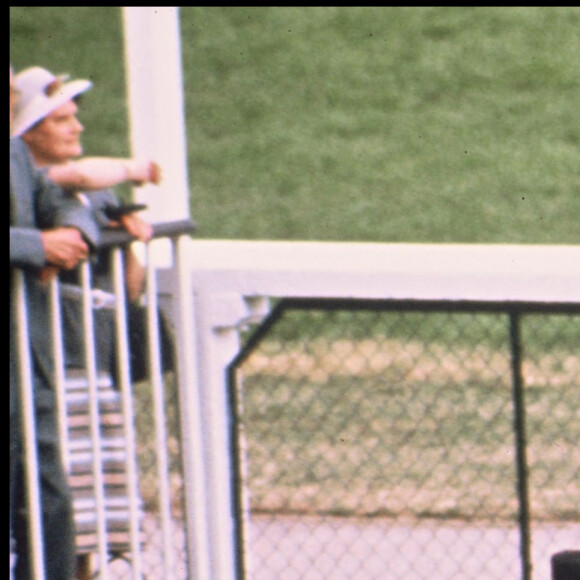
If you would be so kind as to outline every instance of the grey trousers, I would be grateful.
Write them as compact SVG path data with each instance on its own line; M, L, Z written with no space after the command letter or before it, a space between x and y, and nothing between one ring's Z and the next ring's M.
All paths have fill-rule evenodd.
M56 415L56 404L54 392L40 372L34 372L34 378L37 446L44 549L45 580L72 580L75 572L75 534L71 495L61 460ZM19 394L17 387L11 376L10 395L10 523L11 541L14 545L15 565L13 572L13 580L33 580L30 565L28 537L28 524L22 442L20 425Z

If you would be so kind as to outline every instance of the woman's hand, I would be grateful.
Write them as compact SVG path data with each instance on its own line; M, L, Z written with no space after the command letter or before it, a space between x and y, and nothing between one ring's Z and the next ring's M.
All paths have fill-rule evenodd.
M161 167L155 162L148 160L131 159L126 161L125 165L127 172L127 181L131 181L135 186L143 185L147 183L159 184L162 178L161 171Z
M130 234L134 237L143 242L146 242L150 240L153 234L153 227L147 222L134 213L124 215L120 219L120 223L126 230Z

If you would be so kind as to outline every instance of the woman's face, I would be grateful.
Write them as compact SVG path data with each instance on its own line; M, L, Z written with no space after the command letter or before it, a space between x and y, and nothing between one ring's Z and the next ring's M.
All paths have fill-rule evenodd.
M52 112L23 135L23 139L28 145L36 163L41 166L64 163L81 155L83 151L80 141L80 137L84 128L77 118L78 106L72 99Z

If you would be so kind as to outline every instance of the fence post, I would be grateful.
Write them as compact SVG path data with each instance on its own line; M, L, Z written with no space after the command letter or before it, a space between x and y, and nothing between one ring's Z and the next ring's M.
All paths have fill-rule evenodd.
M131 149L134 156L155 159L163 169L163 181L158 185L146 184L134 190L133 197L149 206L143 213L144 219L154 223L189 218L189 192L188 183L186 127L184 119L184 96L182 78L179 7L169 6L124 6L122 10L124 30L127 93L129 108Z
M43 580L45 577L43 537L42 532L42 517L39 481L34 395L34 385L32 373L32 356L30 351L28 329L28 318L26 304L26 289L24 281L24 274L20 269L14 272L13 302L15 310L14 315L18 322L17 351L19 359L20 399L21 423L20 427L22 436L25 471L26 498L28 513L30 562L32 568L31 572L36 580Z
M516 468L519 511L520 549L522 576L522 580L531 580L530 528L529 500L528 481L526 428L525 417L525 408L523 387L520 312L513 308L509 314L511 361L512 379L512 388L514 407L514 424L516 451Z
M202 425L202 410L200 390L198 339L196 332L198 315L195 307L192 285L192 275L187 265L188 238L182 236L173 240L173 270L170 280L170 290L173 294L173 320L175 327L175 336L179 346L176 352L177 360L181 431L183 443L183 461L185 496L185 515L187 535L188 577L204 580L210 580L211 565L208 526L204 436Z
M200 350L199 368L200 376L200 391L204 411L203 426L205 435L207 487L208 495L209 540L212 565L212 578L223 580L233 580L239 576L240 568L238 560L240 555L236 547L237 536L235 507L236 498L231 441L231 425L233 418L228 414L229 402L227 383L227 367L239 351L239 323L247 318L249 312L242 296L235 293L215 293L199 287L195 289L194 302L198 311L197 331Z

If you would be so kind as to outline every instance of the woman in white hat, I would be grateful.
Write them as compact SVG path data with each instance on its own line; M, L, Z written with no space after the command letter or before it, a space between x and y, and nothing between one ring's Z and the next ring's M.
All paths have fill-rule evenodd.
M14 113L12 132L26 143L35 163L39 168L64 166L79 158L84 153L80 139L84 129L77 117L79 96L91 88L92 84L87 80L68 81L67 77L54 75L41 67L33 67L16 74L16 86L20 94L19 101ZM62 304L67 382L67 412L75 417L75 429L69 424L68 432L70 465L69 482L72 490L77 532L78 578L92 578L90 554L97 551L97 520L90 433L89 395L84 362L82 307L79 301L63 299ZM123 478L126 456L120 394L115 387L114 330L114 310L101 309L94 312L95 345L99 375L99 395L101 433L108 552L112 555L122 555L130 550L127 483ZM155 163L137 160L93 158L95 173L101 174L107 184L115 174L137 183L160 181L159 169ZM93 209L98 221L104 228L111 225L108 210L118 208L120 204L111 189L90 192L83 198ZM144 276L142 267L128 247L125 253L125 276L129 300L136 300L142 291ZM109 292L112 288L110 261L110 251L100 251L92 267L92 286ZM152 227L132 212L117 219L136 238L146 242L152 235ZM78 286L77 272L60 274L63 288L70 284ZM82 162L90 165L91 158Z

